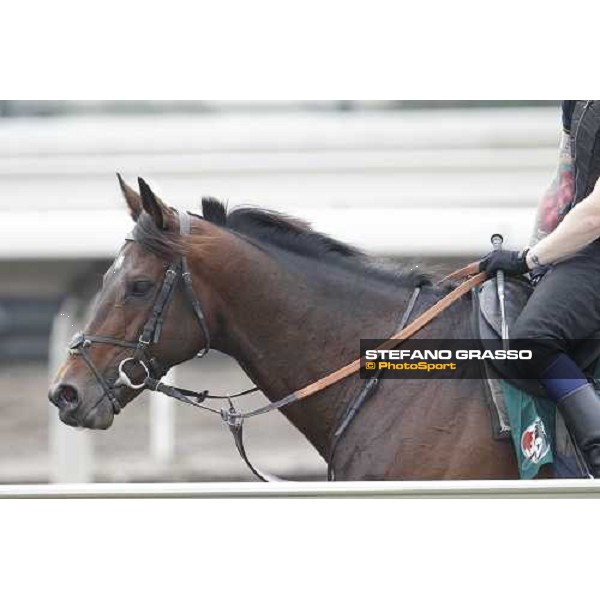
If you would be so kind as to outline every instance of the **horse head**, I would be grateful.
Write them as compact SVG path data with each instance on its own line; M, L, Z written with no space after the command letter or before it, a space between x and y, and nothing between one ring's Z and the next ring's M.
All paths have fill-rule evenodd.
M83 332L76 334L69 347L69 355L58 371L49 392L49 400L58 407L61 421L69 425L98 429L107 429L122 408L140 394L149 378L159 379L174 365L188 360L210 346L209 323L214 320L211 315L203 313L210 290L193 291L185 257L185 237L190 231L191 216L179 214L160 200L143 180L139 179L139 194L119 177L120 186L135 226L103 278L103 283Z

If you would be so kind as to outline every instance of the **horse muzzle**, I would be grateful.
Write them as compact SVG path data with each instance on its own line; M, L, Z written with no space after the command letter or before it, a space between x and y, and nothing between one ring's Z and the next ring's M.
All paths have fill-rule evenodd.
M67 425L74 427L82 427L90 429L106 429L112 425L115 413L111 401L105 394L91 403L85 401L85 397L75 385L61 383L50 389L48 396L51 403L57 407L60 420Z

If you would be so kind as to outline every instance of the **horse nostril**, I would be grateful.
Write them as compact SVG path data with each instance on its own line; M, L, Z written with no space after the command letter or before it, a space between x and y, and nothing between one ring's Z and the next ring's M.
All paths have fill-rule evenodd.
M63 407L75 407L78 402L78 392L73 386L67 385L60 385L55 388L50 399L53 404L60 408Z

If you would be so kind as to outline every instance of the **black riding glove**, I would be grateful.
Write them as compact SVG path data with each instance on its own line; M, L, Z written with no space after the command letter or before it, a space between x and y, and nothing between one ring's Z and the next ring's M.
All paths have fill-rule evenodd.
M526 260L527 251L494 250L482 259L479 264L479 271L484 271L489 275L494 275L498 270L502 270L508 275L521 275L529 271Z

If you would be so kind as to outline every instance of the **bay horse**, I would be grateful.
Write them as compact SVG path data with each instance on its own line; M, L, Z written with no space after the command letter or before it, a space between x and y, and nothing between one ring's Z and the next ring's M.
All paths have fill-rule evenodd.
M238 208L228 212L223 204L213 199L203 199L203 215L189 215L189 232L180 233L182 215L159 199L141 178L138 194L119 177L120 186L134 223L135 236L128 238L105 276L84 334L70 346L73 350L59 369L49 391L49 399L58 407L61 420L68 425L97 429L109 428L119 410L139 395L142 386L118 385L124 363L149 349L161 375L172 366L191 359L209 345L233 358L272 403L356 359L360 339L386 339L394 332L417 284L422 290L412 314L418 315L446 294L449 289L431 284L428 277L414 270L392 270L354 248L311 229L305 222L260 208ZM518 479L517 463L511 443L493 439L483 380L396 380L383 378L374 396L363 406L337 447L333 466L337 480ZM308 398L280 409L285 416L305 436L325 460L329 460L334 433L350 402L358 395L364 382L356 374ZM420 339L470 339L471 299L465 296L417 334ZM179 255L189 264L190 290L180 281L165 293L165 277ZM149 322L160 331L151 347L137 340ZM165 313L155 320L156 306L162 303ZM195 308L188 291L200 301ZM148 375L131 372L131 379Z

